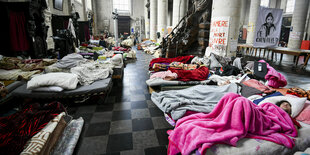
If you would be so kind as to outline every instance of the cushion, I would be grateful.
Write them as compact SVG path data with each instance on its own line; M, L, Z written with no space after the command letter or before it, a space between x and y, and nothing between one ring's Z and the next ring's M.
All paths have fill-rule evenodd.
M310 101L307 101L305 104L304 108L303 109L296 118L296 120L300 121L304 123L310 124Z
M218 67L222 67L222 66L218 61L213 54L211 54L210 59L210 69L212 69Z
M32 90L36 88L47 86L58 86L63 88L64 89L75 89L77 85L78 81L78 77L76 74L68 73L63 73L59 72L57 73L50 73L36 76L31 79L27 84L27 89Z
M275 104L275 103L283 100L287 100L291 105L292 110L291 117L295 117L301 112L304 107L306 100L306 98L301 98L290 96L277 96L273 97L267 98L260 102L259 105L264 103L268 103L267 102Z
M240 86L241 84L241 95L247 98L247 97L258 94L262 94L263 92L255 88L247 86L241 83Z

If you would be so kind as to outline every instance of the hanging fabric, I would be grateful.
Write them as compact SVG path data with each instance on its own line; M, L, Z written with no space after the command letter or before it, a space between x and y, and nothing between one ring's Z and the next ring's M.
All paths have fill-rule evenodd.
M29 49L29 45L26 32L26 28L25 21L26 23L24 12L12 12L12 10L9 14L10 26L10 33L11 49L14 51L25 51Z

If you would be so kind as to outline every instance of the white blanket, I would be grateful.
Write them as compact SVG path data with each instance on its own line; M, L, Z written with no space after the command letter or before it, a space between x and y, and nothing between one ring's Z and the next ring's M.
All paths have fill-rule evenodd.
M98 62L91 61L83 64L78 64L80 65L70 69L71 73L76 74L78 77L80 84L85 85L89 85L95 81L107 78L110 74L113 74L113 67L115 66L109 63L105 64L102 64Z

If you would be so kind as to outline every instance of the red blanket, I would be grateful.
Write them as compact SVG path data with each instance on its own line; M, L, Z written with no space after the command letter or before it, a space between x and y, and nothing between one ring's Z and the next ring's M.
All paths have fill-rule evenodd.
M216 144L227 144L235 146L239 139L246 137L251 138L263 139L284 145L289 148L294 147L294 141L288 136L297 137L297 132L291 118L286 112L275 105L270 103L265 103L259 106L256 105L246 98L234 93L228 93L222 98L212 112L208 114L198 113L179 119L174 130L168 131L169 137L169 141L168 154L176 154L180 152L185 155L190 153L196 149L202 154L205 154L206 149Z
M178 56L180 57L170 58L158 58L152 59L149 65L150 68L152 68L153 64L156 63L164 63L179 62L185 63L189 62L193 57L194 59L194 56Z
M47 125L47 123L60 113L66 110L61 104L57 102L53 102L45 106L40 107L39 103L30 105L23 110L12 115L5 117L0 117L0 155L18 155L24 148L24 146L29 139L33 137L33 136Z
M191 70L181 70L169 68L170 71L177 74L178 75L177 80L182 81L202 81L207 79L209 74L209 71L207 67L202 66L197 69Z

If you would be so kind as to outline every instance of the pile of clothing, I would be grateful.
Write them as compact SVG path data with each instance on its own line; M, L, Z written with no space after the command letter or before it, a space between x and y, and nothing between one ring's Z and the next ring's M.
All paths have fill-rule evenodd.
M77 119L70 122L65 121L65 117L68 117L62 104L58 102L54 102L44 105L37 104L35 103L31 104L27 104L23 109L15 113L5 117L0 117L0 138L1 142L0 147L0 154L12 155L23 154L21 155L48 154L56 154L61 151L65 152L68 154L72 154L81 132L84 122L82 118ZM65 150L63 147L58 145L65 144L63 143L67 143Z

